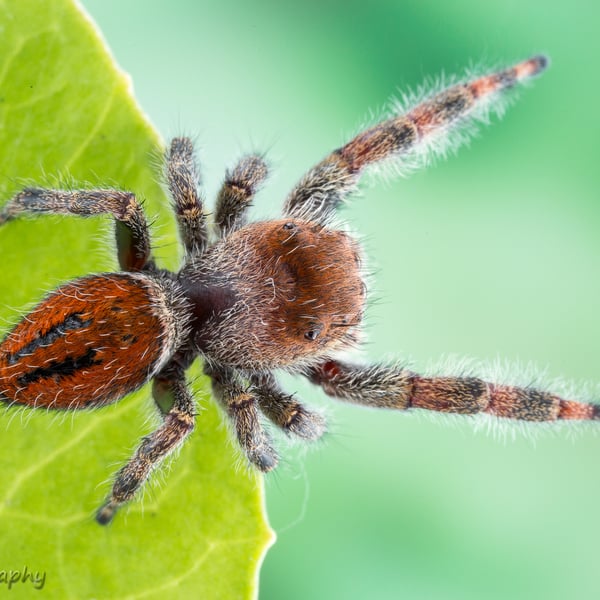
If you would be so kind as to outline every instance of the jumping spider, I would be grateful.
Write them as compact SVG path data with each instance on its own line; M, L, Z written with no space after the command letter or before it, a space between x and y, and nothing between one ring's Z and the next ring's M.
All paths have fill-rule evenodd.
M245 224L246 210L268 171L261 157L247 156L227 175L217 198L215 218L216 241L210 239L198 186L192 143L188 138L174 138L166 155L166 178L187 257L177 274L158 268L154 263L145 215L132 193L110 189L64 191L29 187L13 196L0 214L0 224L26 213L55 213L85 216L108 214L114 216L119 263L124 272L88 276L66 283L48 296L12 330L0 346L0 399L11 404L69 410L101 406L117 400L153 379L152 394L162 416L162 425L143 440L128 463L118 472L110 496L95 517L101 525L110 522L119 507L133 498L154 468L187 438L194 428L195 408L184 373L199 354L204 360L204 371L211 377L215 394L232 421L241 447L250 462L264 473L276 467L278 456L260 423L260 412L287 433L309 440L318 439L326 429L324 419L281 389L273 372L277 369L305 376L331 396L368 406L401 409L418 408L458 414L485 413L505 418L538 421L562 419L599 419L599 407L563 399L544 391L485 382L475 377L424 377L393 364L363 366L340 361L339 352L357 345L367 293L361 270L361 248L351 236L331 226L336 208L354 191L365 168L390 159L403 161L432 146L441 134L451 139L458 127L484 117L509 88L540 73L548 62L540 55L502 71L452 86L361 133L309 170L284 201L283 219Z

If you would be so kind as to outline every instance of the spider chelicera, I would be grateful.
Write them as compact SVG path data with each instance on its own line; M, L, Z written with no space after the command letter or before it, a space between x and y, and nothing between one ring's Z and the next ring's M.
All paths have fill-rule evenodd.
M119 263L124 272L88 276L66 283L48 296L10 332L0 346L0 399L10 404L69 410L101 406L117 400L152 379L152 394L162 416L162 424L143 440L128 463L117 473L111 494L96 516L101 525L110 522L118 508L134 496L153 469L189 436L194 427L195 407L184 373L199 354L213 383L214 392L232 421L240 445L249 462L265 473L275 467L279 458L261 424L261 413L284 431L309 441L319 438L327 428L323 418L280 388L273 371L278 369L305 376L331 396L364 405L405 410L415 408L459 414L485 413L506 418L534 421L599 419L598 406L563 399L546 391L485 382L477 377L424 377L392 363L364 366L339 360L339 352L358 345L366 295L359 245L352 237L332 225L336 208L354 191L365 168L380 162L409 160L433 147L440 137L448 139L464 124L483 118L503 100L507 90L543 71L548 61L540 55L502 71L451 86L357 135L308 171L285 200L282 219L246 224L246 210L268 171L264 159L255 155L245 157L227 175L217 198L214 227L216 239L211 239L198 189L193 147L189 138L174 138L166 155L166 177L186 255L177 274L157 267L152 257L148 228L144 214L133 193L113 189L67 190L27 188L13 196L0 214L0 225L24 213L55 213L83 216L106 214L114 216Z

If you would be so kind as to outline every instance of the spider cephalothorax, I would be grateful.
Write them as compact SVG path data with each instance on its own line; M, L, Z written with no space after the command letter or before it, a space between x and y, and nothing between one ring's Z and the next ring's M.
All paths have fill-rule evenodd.
M184 374L197 355L202 357L216 396L232 420L238 440L249 461L263 471L271 470L279 460L261 424L260 413L289 434L313 440L325 433L324 419L278 387L274 368L302 375L335 397L370 406L403 409L416 408L463 414L484 413L498 417L535 421L563 419L598 419L598 406L563 399L546 391L485 382L475 377L424 377L394 364L364 366L342 362L337 353L357 345L366 300L359 243L331 224L337 207L355 189L365 167L394 160L400 167L452 140L457 129L499 107L507 90L545 69L547 59L537 56L506 70L455 85L362 132L308 171L286 199L281 220L245 224L245 212L268 169L260 156L245 157L227 176L218 196L214 220L216 240L211 241L198 188L193 148L189 138L174 138L166 155L166 176L187 258L179 272L173 273L155 267L145 217L133 194L112 189L65 191L30 187L16 194L0 214L0 224L25 213L58 213L85 216L108 213L115 218L119 261L124 273L93 275L63 285L45 299L9 333L0 346L0 399L12 404L61 409L75 409L109 404L153 378L153 396L164 421L155 432L143 439L131 460L118 473L110 496L96 516L103 525L111 520L118 507L132 498L155 466L188 436L194 427L195 409Z
M281 367L297 367L315 362L328 351L351 344L360 322L365 300L364 285L360 275L360 259L358 245L346 234L309 221L286 219L251 224L231 234L208 250L205 260L192 262L183 269L179 278L196 307L205 307L202 299L216 280L220 281L216 303L220 305L208 319L204 316L195 321L193 339L196 349L222 365L247 370L257 370Z

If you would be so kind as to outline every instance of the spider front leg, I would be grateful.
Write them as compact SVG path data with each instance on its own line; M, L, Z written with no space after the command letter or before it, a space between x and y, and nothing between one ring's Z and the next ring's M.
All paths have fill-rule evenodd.
M257 398L251 387L244 386L240 377L232 370L206 364L205 373L211 377L213 384L213 391L226 410L233 423L237 439L242 449L250 462L263 472L267 472L275 468L278 462L278 456L271 444L270 439L260 424Z
M329 360L306 372L309 379L323 388L326 393L332 396L362 405L387 408L404 409L418 408L440 412L460 414L470 414L483 413L499 417L527 421L581 420L600 420L600 405L588 404L564 399L554 394L536 389L487 382L475 377L425 377L395 365L360 366Z
M157 430L145 437L132 458L118 473L115 479L110 497L97 513L96 520L103 525L110 522L121 505L131 500L146 480L153 469L168 455L181 445L194 429L195 412L193 399L185 381L185 375L178 370L172 373L166 371L154 378L153 393L157 405L161 408L170 404L170 409L162 415L163 423Z
M504 70L468 82L455 85L423 101L404 113L398 114L363 131L343 146L333 152L307 172L289 195L284 206L284 214L290 216L327 224L337 208L349 194L354 191L364 170L371 165L393 159L398 169L410 168L418 157L423 162L432 154L444 154L455 132L458 141L466 137L457 131L461 126L477 120L485 122L491 107L501 111L502 98L511 87L538 74L546 68L548 60L543 56L537 56Z
M151 270L155 267L151 255L151 248L147 222L142 208L132 193L111 189L83 190L59 190L39 188L27 188L16 194L0 211L0 225L17 217L21 214L31 213L38 214L67 214L85 217L104 214L111 214L116 219L116 235L119 263L122 269L128 271Z
M268 168L261 156L251 155L242 158L232 171L226 171L226 176L217 198L215 220L215 224L220 237L224 237L242 227L245 223L245 214L252 201L257 190L268 174Z
M202 255L208 244L208 234L205 216L203 212L203 200L199 194L198 189L199 177L195 159L193 145L190 139L185 137L173 138L165 157L167 182L169 190L174 202L177 221L180 233L187 255L191 258Z

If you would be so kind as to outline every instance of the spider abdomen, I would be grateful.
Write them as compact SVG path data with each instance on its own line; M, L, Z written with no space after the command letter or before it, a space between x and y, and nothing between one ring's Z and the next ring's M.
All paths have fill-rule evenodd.
M123 274L107 274L90 276L67 283L50 294L24 319L19 323L0 345L0 398L13 403L62 409L106 404L141 386L156 369L164 352L165 321L159 309L161 298L159 286L153 281L141 275Z

